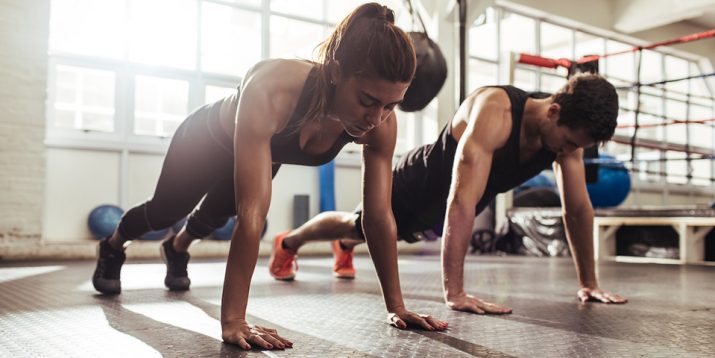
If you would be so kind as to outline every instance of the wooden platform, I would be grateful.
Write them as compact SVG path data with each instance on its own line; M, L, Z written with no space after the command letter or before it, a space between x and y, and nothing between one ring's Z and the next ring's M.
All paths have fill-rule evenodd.
M594 236L595 256L596 260L626 262L647 263L715 265L714 261L705 261L705 237L715 226L715 211L710 209L661 208L645 209L608 210L598 211L594 223ZM670 226L677 232L679 245L679 259L616 255L616 231L623 226Z

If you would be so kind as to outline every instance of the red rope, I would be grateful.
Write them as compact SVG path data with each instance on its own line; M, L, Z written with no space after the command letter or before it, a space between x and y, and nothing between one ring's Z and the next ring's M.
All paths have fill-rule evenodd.
M666 126L676 124L704 124L710 122L715 122L715 118L707 118L709 119L689 120L673 120L661 122L660 123L640 124L637 126L640 128L649 128L661 126ZM617 126L617 128L633 128L636 126L633 124L622 124Z
M692 34L673 39L657 42L644 46L636 46L629 49L607 54L586 56L576 61L577 64L585 63L615 55L643 50L652 49L657 47L690 42L707 38L715 37L715 28L704 32Z
M517 63L527 64L539 67L554 68L560 67L570 68L573 62L570 60L564 58L558 59L552 59L534 55L524 54L520 54Z
M616 55L643 50L656 48L657 47L690 42L708 38L715 37L715 28L704 32L692 34L673 39L657 42L644 46L636 46L629 49L602 55L596 55L586 56L574 61L564 58L558 59L554 59L528 54L520 54L517 62L519 63L532 65L540 67L553 68L561 67L570 68L574 63L581 64Z

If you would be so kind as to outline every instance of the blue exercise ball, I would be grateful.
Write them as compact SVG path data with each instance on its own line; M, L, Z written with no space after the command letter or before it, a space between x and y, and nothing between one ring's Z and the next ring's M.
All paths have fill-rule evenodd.
M230 240L232 235L233 230L236 222L235 216L231 216L228 220L225 225L215 230L212 234L213 238L219 240Z
M631 188L630 176L628 170L623 163L616 160L612 155L602 154L599 157L600 161L598 173L598 180L594 183L587 183L587 188L590 199L594 207L601 208L619 206L627 197Z
M516 188L514 189L514 193L516 194L524 190L531 188L555 188L556 186L555 182L550 178L546 175L542 174L538 174L524 182Z
M88 226L90 231L96 239L101 239L109 236L113 233L120 221L123 214L123 210L119 206L106 204L107 205L101 205L93 209L88 216Z
M172 228L175 234L178 234L181 229L183 228L187 221L187 219L188 218L184 217L172 225Z
M142 240L153 241L160 240L166 237L169 232L169 228L165 228L163 229L150 231L144 234L139 238Z

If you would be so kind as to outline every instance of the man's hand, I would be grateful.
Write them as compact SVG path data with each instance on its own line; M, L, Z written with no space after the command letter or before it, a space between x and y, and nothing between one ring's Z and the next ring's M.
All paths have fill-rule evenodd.
M592 301L606 303L611 303L622 304L627 303L627 299L618 295L602 290L597 287L595 288L584 288L580 289L577 293L577 297L579 298L580 302L584 303L588 301Z
M485 301L468 294L464 294L454 297L447 297L446 303L448 307L452 309L452 310L468 312L479 314L508 314L512 313L511 308L505 307Z
M425 330L431 331L438 330L444 330L448 328L448 323L439 320L428 315L423 315L412 312L403 308L393 310L393 312L388 313L388 323L400 329L406 329L408 326L419 327Z
M237 345L244 349L248 350L252 348L251 344L254 344L263 349L279 349L292 348L292 342L280 336L275 329L249 325L245 320L238 320L230 322L222 322L222 337L224 342Z

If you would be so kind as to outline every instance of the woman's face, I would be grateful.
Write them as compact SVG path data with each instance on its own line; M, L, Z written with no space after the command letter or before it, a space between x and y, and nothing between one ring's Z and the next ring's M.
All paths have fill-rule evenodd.
M394 82L381 79L369 78L362 78L352 76L335 81L335 91L331 111L340 121L346 132L353 137L360 137L381 124L387 119L397 105L401 102L410 83Z

